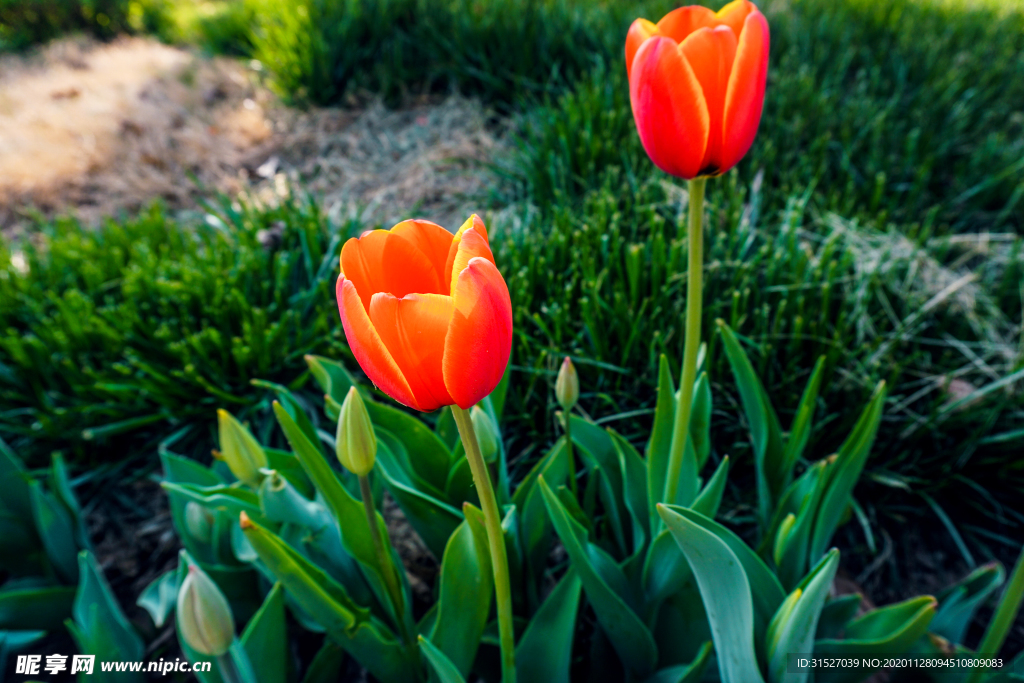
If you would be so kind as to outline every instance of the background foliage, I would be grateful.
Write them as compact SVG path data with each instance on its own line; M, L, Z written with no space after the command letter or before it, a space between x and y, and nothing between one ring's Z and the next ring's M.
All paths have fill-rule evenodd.
M709 186L707 331L720 316L738 331L785 422L818 355L828 358L821 415L810 447L816 458L831 451L878 378L891 387L875 456L868 464L873 496L952 485L954 493L1008 493L1019 483L1022 406L1020 393L1024 209L1024 11L988 0L872 3L867 0L763 2L772 27L770 80L760 135L739 169ZM336 103L368 89L398 104L406 94L462 90L515 117L512 157L497 165L490 203L499 259L516 303L516 369L507 412L514 453L529 440L552 441L558 430L545 417L559 355L572 354L589 388L582 407L629 437L647 428L653 404L657 355L678 359L682 333L685 192L647 162L632 126L621 54L624 29L637 14L657 19L673 4L559 0L228 0L114 5L105 16L115 25L261 60L280 91L297 102ZM88 233L66 220L45 227L37 244L0 250L0 431L28 455L70 446L83 457L119 457L126 452L150 453L150 443L185 428L197 444L208 439L215 404L267 417L263 395L249 386L254 378L292 382L306 352L343 355L332 290L340 237L373 226L331 225L312 203L288 202L277 208L233 207L227 202L211 209L205 223L179 222L159 210ZM743 458L747 439L718 342L711 338L709 361L717 399L715 448ZM3 19L5 48L20 47L65 30L83 30L75 3L60 3L38 32L26 18ZM992 513L1009 525L1024 521L1012 506Z

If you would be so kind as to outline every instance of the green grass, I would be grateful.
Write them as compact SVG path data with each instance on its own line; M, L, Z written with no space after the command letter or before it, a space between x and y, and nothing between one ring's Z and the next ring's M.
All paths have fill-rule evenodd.
M249 385L252 378L291 382L305 370L304 353L328 353L342 358L332 276L342 240L350 226L330 225L315 205L289 201L274 209L237 209L226 202L209 210L205 222L180 224L158 206L124 223L111 221L98 230L85 229L69 219L54 222L23 252L0 251L0 435L29 455L45 455L48 448L70 449L80 457L114 459L126 455L108 440L122 435L143 440L186 428L202 441L218 406L246 414L266 393Z

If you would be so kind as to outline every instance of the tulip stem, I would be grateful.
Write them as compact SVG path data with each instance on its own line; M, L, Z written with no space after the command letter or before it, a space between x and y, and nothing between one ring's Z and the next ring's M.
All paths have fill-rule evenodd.
M451 410L459 430L466 456L471 468L484 516L495 586L502 666L502 683L516 683L512 601L508 563L498 506L485 461L482 456L469 412L453 404Z
M243 683L229 652L215 656L222 679L227 683Z
M702 227L704 194L706 178L701 177L689 180L688 261L685 340L678 403L676 410L662 503L675 505L683 458L687 441L691 414L694 384L696 376L697 357L701 334L702 307L703 235Z
M382 536L373 499L373 495L368 476L363 474L358 476L362 501L379 566L395 611L395 620L403 641L407 644L412 644L405 623L405 610L403 597L396 575L397 569L389 559Z

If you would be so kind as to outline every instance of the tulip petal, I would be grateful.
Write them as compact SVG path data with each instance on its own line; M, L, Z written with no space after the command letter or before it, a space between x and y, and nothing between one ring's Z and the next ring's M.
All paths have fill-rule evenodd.
M716 14L716 21L730 26L738 40L742 31L746 17L757 7L747 0L733 0L720 9Z
M627 69L627 79L631 73L633 60L640 46L649 38L660 33L657 25L650 21L642 18L637 18L630 27L627 34L625 48L625 57Z
M725 170L736 164L748 151L756 135L762 112L768 65L769 45L769 29L765 17L758 11L754 10L747 15L739 40L735 59L726 94L723 124L723 139L721 169Z
M693 32L681 43L680 47L701 86L709 117L708 143L700 167L700 174L717 174L721 169L721 160L723 116L726 94L737 47L736 36L728 26L723 25L713 28L705 27Z
M385 347L391 354L410 386L416 400L415 408L424 411L432 411L443 405L451 405L452 399L446 390L442 368L446 337L453 310L453 302L449 296L434 294L409 294L401 299L380 291L372 296L369 316Z
M509 360L512 340L512 312L510 299L506 283L494 264L485 258L473 258L459 274L454 296L454 310L445 342L443 368L445 385L454 402L464 409L468 409L491 393L500 381Z
M643 43L635 55L630 82L630 96L633 114L643 146L654 164L667 173L682 178L694 178L699 172L708 141L709 123L708 109L698 80L693 70L672 39L655 36Z
M474 227L463 232L457 251L452 260L450 276L450 295L454 296L460 274L467 266L471 259L479 257L487 260L494 264L494 259L487 240Z
M441 226L430 221L419 219L410 219L399 223L390 229L392 234L397 234L414 244L420 251L424 253L433 265L441 282L446 284L445 268L449 251L453 238L452 234Z
M447 256L444 274L444 282L449 285L449 289L451 289L453 273L452 273L455 259L461 244L462 237L468 230L473 229L477 231L478 235L482 236L485 242L489 240L487 230L482 220L478 215L472 214L464 223L456 233L451 242L449 251ZM459 271L455 271L456 276Z
M354 284L343 275L338 278L336 292L340 316L347 340L355 358L373 384L402 404L415 408L417 403L411 388L395 360L384 344L370 319Z
M364 305L368 308L370 299L375 292L387 292L397 297L402 297L409 293L446 293L442 288L440 276L430 258L413 242L399 234L384 230L373 230L358 238L348 240L341 251L341 270L346 279L353 283Z
M681 43L692 33L704 27L713 27L720 22L713 11L700 5L692 5L678 8L665 15L657 24L658 34L672 39L677 43Z

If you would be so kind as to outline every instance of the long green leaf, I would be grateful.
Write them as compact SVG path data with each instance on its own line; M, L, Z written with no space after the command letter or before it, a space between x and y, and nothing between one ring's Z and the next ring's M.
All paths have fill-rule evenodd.
M466 683L458 668L441 650L421 635L419 638L420 647L423 654L437 675L440 683Z
M543 681L547 683L569 683L572 647L575 634L576 620L582 583L574 570L570 569L563 577L547 597L530 622L516 647L516 660L517 676L524 681Z
M267 568L284 586L288 592L304 610L326 629L327 633L375 676L385 683L400 683L415 679L415 669L408 652L394 636L387 627L370 615L369 611L353 603L342 586L291 548L274 534L252 522L245 522L243 528L246 536Z
M799 403L786 444L783 459L783 469L787 476L782 485L787 486L794 466L801 456L809 439L814 411L824 371L826 356L819 357Z
M32 505L29 487L30 478L22 463L15 453L4 441L0 438L0 508L6 508L22 519L27 520L32 518Z
M690 508L710 519L714 519L717 514L722 498L727 480L730 460L728 456L725 456L713 475L695 499Z
M289 659L288 642L285 614L284 588L282 583L276 583L268 594L262 606L249 622L239 639L249 659L253 663L259 683L286 683Z
M71 614L76 592L75 586L52 586L46 587L0 590L0 632L7 630L38 630L51 631L60 627Z
M161 629L167 618L175 609L178 590L177 568L167 571L149 584L138 598L136 604L146 610L150 615L156 627Z
M654 420L650 438L644 451L647 465L647 478L650 524L652 529L660 528L660 521L655 506L661 499L665 490L665 482L676 409L676 391L667 357L663 353L659 359L659 377Z
M925 633L937 607L935 599L930 596L921 596L907 601L872 611L847 625L844 640L831 639L814 641L815 656L859 658L883 656L898 656L908 652L917 640ZM850 683L863 680L878 669L874 667L850 667L842 669L824 669L816 671L815 678L816 683Z
M59 577L66 583L78 583L80 562L77 557L78 548L74 523L69 512L53 495L45 491L39 482L31 482L30 489L33 516L38 534L46 551L47 556Z
M885 401L885 382L879 382L872 399L861 415L852 432L840 447L836 461L829 469L827 489L822 496L811 539L808 562L816 562L822 556L850 502L850 497L867 460L879 426Z
M720 321L719 326L726 355L736 381L745 413L750 427L755 459L755 471L757 478L759 511L763 528L767 525L772 516L773 509L784 488L785 478L781 427L774 409L768 400L767 395L747 356L732 330Z
M793 607L784 613L782 606L769 626L767 634L768 674L770 683L803 683L808 680L809 671L787 673L788 655L792 653L811 653L820 615L839 564L839 550L833 549L808 575L784 602L784 606L793 598Z
M421 421L398 409L375 401L366 401L367 410L374 425L382 427L392 433L405 445L410 455L411 464L422 477L439 490L443 491L452 462L452 455L445 443Z
M711 641L706 641L699 650L697 655L691 663L672 666L659 671L645 681L645 683L697 683L702 680L704 672L709 664L713 650Z
M740 561L725 542L715 534L695 523L682 514L663 505L658 505L659 513L684 554L697 581L710 624L722 683L763 683L754 644L754 611L750 583Z
M573 567L579 575L590 602L604 631L627 668L642 676L652 673L658 656L653 637L645 625L630 608L625 600L606 583L592 563L591 555L588 551L585 531L571 518L544 479L540 476L538 483L546 507L558 535L567 551Z
M464 507L465 518L449 539L443 555L441 571L437 619L429 640L446 655L463 677L468 676L490 613L493 590L493 580L487 539L482 512L467 503Z
M325 639L323 644L306 671L301 683L337 683L340 679L344 662L344 649L332 639Z
M1005 571L1001 564L994 562L979 568L957 583L944 590L936 596L939 601L939 606L935 616L930 625L930 631L945 638L952 643L962 643L968 627L973 619L975 612L1005 581Z

